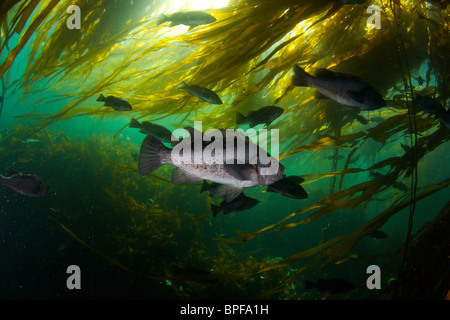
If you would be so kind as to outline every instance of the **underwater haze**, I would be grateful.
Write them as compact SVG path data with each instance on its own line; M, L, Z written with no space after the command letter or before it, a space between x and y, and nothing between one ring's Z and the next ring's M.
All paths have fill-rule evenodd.
M212 299L335 300L448 299L450 287L450 220L450 77L450 7L446 1L398 0L341 1L337 0L174 0L60 1L8 0L0 2L0 299ZM184 128L192 135L212 129L240 129L272 155L279 171L271 177L264 176L261 152L256 163L214 166L176 165L166 156L178 147L169 134ZM368 272L373 265L380 273Z

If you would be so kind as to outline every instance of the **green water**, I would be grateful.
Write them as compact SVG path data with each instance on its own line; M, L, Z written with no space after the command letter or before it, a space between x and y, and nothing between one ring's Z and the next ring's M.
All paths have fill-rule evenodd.
M364 27L368 14L354 6L335 7L339 17L358 16L339 44L325 35L333 29L334 6L323 0L302 23L325 17L305 37L286 45L286 51L280 51L261 69L248 76L248 72L277 46L298 33L266 33L270 45L234 70L232 56L220 62L220 51L234 48L215 47L214 37L236 31L231 28L210 34L200 27L187 34L187 27L157 28L152 24L159 12L187 10L192 3L154 1L151 5L136 0L131 4L120 4L130 10L101 18L118 20L116 29L105 26L104 50L85 56L74 52L88 52L64 42L66 56L60 55L61 66L52 65L41 52L50 53L49 48L37 44L39 32L48 31L47 40L64 28L64 19L52 26L51 14L23 48L3 76L6 81L5 98L0 120L0 174L10 169L39 174L52 189L49 195L39 198L31 198L9 192L7 187L0 187L0 299L191 299L373 299L379 297L397 275L403 258L402 251L408 232L408 218L414 213L411 235L435 218L450 198L448 129L435 118L417 109L412 114L417 124L411 136L409 115L413 107L403 90L399 62L408 60L394 54L378 68L373 60L382 59L383 48L361 39L384 39L387 22L383 19L381 32L370 34ZM247 188L244 193L260 202L249 210L212 217L210 205L221 201L200 192L201 184L175 185L170 183L172 166L166 164L145 178L137 173L140 146L145 136L127 125L133 117L140 116L172 130L203 121L204 128L235 128L236 111L247 112L276 102L286 112L268 127L280 131L280 152L286 175L302 175L308 198L299 200L267 192L265 187ZM348 118L352 111L335 102L314 99L313 89L289 88L293 64L303 60L290 61L293 49L303 53L305 61L323 68L335 62L340 71L362 75L376 85L387 101L387 106L379 110L358 112L367 120L367 125ZM418 21L414 36L401 28L414 23L410 16L403 17L399 35L418 55L408 52L414 93L432 93L445 107L448 102L448 70L433 71L429 83L419 84L418 76L426 80L430 63L439 65L434 56L420 51L424 43L436 47L437 36L433 22ZM177 87L184 77L203 83L208 80L224 101L224 105L216 106L195 100ZM326 291L305 288L305 280L343 279L355 285L354 290L331 295ZM94 101L102 91L131 101L133 112L117 112ZM377 240L360 229L364 225L373 226L377 217L407 202L377 228L388 236ZM386 175L394 168L402 168L394 182L402 183L407 192L385 182L375 189L370 171ZM381 266L381 290L369 290L365 284L369 265ZM68 290L66 268L75 264L81 269L81 290ZM219 24L230 19L233 8L217 3L201 9L217 14ZM273 17L281 17L288 6L294 15L305 5L282 0L279 7L273 6ZM0 62L4 63L12 48L18 45L20 37L14 33L2 49ZM419 145L417 166L405 163L411 142ZM129 52L143 53L147 45L155 49L137 58L138 63L125 64ZM429 10L430 18L441 23L436 7L421 5L420 12ZM144 18L150 21L139 33L128 25ZM318 52L308 52L320 34L323 41ZM82 56L88 62L72 68L61 61L80 61ZM243 52L252 47L253 36L234 52ZM330 56L334 44L338 54L350 53L347 60ZM434 187L438 189L417 202L408 202ZM225 63L230 63L230 74L214 73ZM241 15L253 6L236 0ZM173 40L186 34L193 37L190 44ZM359 52L350 39L356 39L369 53ZM67 6L60 3L52 12L56 15ZM254 31L242 21L242 34ZM17 5L10 10L8 24L17 12ZM334 142L327 145L321 144L327 136ZM259 12L255 5L254 16L269 14ZM260 25L259 33L272 30ZM344 242L356 234L355 243ZM39 61L42 70L31 70ZM38 14L35 10L25 29ZM406 11L412 3L402 1ZM184 66L182 70L172 70L171 66ZM335 244L342 240L345 245L340 249ZM121 25L128 32L118 35ZM59 70L66 70L68 75L55 74ZM81 12L91 11L88 3ZM429 29L429 39L421 34ZM111 6L98 2L110 11Z

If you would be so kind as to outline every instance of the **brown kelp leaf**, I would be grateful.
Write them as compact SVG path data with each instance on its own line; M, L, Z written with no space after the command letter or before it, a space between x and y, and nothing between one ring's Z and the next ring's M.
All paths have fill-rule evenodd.
M38 27L44 20L54 7L58 4L59 0L52 0L43 10L30 25L27 30L22 36L17 46L11 50L3 63L0 67L0 79L6 71L11 65L16 57L25 46L35 31Z

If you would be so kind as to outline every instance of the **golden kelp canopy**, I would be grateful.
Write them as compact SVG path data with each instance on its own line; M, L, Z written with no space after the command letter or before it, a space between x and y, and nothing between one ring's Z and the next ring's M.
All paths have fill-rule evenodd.
M104 91L129 99L139 114L153 118L171 114L184 114L194 110L197 117L214 126L232 126L236 110L246 111L257 107L254 101L262 97L269 103L276 102L290 112L283 119L295 119L296 128L309 128L305 118L312 118L324 124L334 118L326 106L316 110L317 100L307 103L306 89L290 90L292 67L296 62L308 68L331 67L335 70L354 74L368 81L384 94L400 82L405 71L398 61L397 48L399 39L403 39L409 69L413 73L429 56L430 72L436 76L438 93L442 96L448 95L448 70L447 55L449 44L444 35L448 33L448 11L429 7L426 1L374 2L381 7L381 29L368 30L366 6L346 5L339 1L235 1L228 7L208 11L218 19L216 23L199 27L189 32L179 26L174 32L169 27L156 26L156 13L163 2L128 1L77 1L82 17L80 30L67 28L67 4L63 1L23 1L10 8L7 21L3 20L2 48L6 51L9 39L13 33L21 34L19 45L12 50L0 68L0 76L12 64L15 49L23 47L27 41L30 48L25 76L17 83L25 89L25 94L31 94L37 81L44 79L57 79L57 88L65 88L73 98L53 119L66 118L75 115L100 115L100 110L93 108L91 98ZM213 89L224 98L224 105L215 108L213 118L207 104L197 102L177 87L182 80ZM292 134L289 124L281 123L280 128ZM302 117L306 106L314 117ZM27 17L31 23L24 33L23 22ZM111 110L110 116L119 116Z
M449 140L449 129L411 103L416 94L433 96L445 106L449 96L449 8L439 1L376 1L361 5L346 4L337 0L286 0L230 1L226 7L204 10L217 18L216 22L189 30L183 26L156 25L157 14L189 9L189 2L178 6L169 1L74 1L82 13L81 30L67 28L67 1L4 1L1 5L1 53L0 76L10 80L12 67L19 62L19 52L27 56L24 75L7 83L8 91L23 92L22 98L43 92L51 94L37 104L35 113L21 115L21 120L30 125L17 127L11 134L11 144L38 133L58 121L78 117L115 117L127 124L132 117L161 121L173 128L190 125L196 120L202 120L204 128L234 128L237 111L245 114L266 105L277 105L286 111L270 128L280 129L281 162L293 163L290 173L302 175L311 186L330 177L330 194L254 231L239 231L236 238L216 238L223 245L248 242L256 238L298 227L334 212L366 206L378 196L390 198L390 205L378 215L348 235L341 235L280 261L233 266L242 278L274 271L311 257L311 261L296 270L279 286L267 289L266 294L279 293L292 277L315 265L319 270L331 264L340 263L362 237L378 229L394 214L408 207L413 208L415 202L448 187L449 176L439 173L438 182L418 187L417 167L425 158ZM321 67L358 76L374 86L386 98L387 106L379 110L359 113L331 101L314 99L314 90L292 86L292 68L297 63L309 72ZM212 106L193 97L179 87L182 81L213 89L225 103ZM124 113L102 107L95 101L100 93L117 96L131 102L134 111ZM381 29L370 29L367 22L371 15L367 10L370 4L380 8ZM325 150L333 151L331 172L322 173L318 168ZM385 172L382 176L359 183L349 178L377 170ZM44 106L55 98L65 102L57 112L48 112ZM341 153L347 154L343 168L338 168L338 158ZM400 183L408 184L406 192L397 192ZM155 177L169 186L167 178ZM111 192L111 199L120 199Z

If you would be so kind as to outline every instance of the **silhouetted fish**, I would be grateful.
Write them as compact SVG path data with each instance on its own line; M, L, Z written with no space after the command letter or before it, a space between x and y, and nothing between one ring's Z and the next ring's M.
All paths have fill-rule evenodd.
M161 14L158 17L157 21L157 25L167 22L171 22L170 27L178 25L185 25L189 26L189 30L196 27L200 25L204 25L212 23L216 21L216 18L209 14L201 11L191 11L187 12L177 12L169 15Z
M422 111L435 115L439 116L438 115L445 112L446 111L445 109L438 100L431 97L422 96L420 95L416 95L416 96L413 100L414 104L416 104Z
M323 99L331 99L344 105L362 110L374 110L385 106L385 102L380 94L372 87L353 75L338 73L325 69L320 69L315 76L311 76L300 67L295 64L294 69L295 75L293 81L294 86L311 87L317 89L321 93L316 95L316 98Z
M281 115L285 111L282 108L274 106L267 106L254 111L250 111L247 116L245 116L238 112L236 116L236 124L249 123L251 128L259 124L265 124L265 126L268 126Z
M247 210L255 206L260 202L254 198L248 197L243 193L241 193L238 197L229 202L224 201L218 206L212 204L211 207L213 216L216 217L217 214L222 211L224 215L233 212L238 211L242 211Z
M32 197L39 197L44 196L48 194L50 189L48 185L39 177L32 173L23 173L13 170L9 170L5 176L0 175L0 184L8 187L14 192L27 196Z
M187 85L183 80L180 88L187 90L190 94L195 96L206 102L213 104L222 104L222 100L220 98L216 93L209 89L195 85Z
M112 107L114 110L119 111L128 111L132 110L132 108L130 104L126 101L122 99L114 97L115 96L109 96L105 98L101 93L99 97L96 101L105 102L104 106Z
M426 81L420 76L418 77L413 77L417 82L419 86L423 86L421 85Z
M413 100L414 104L415 104L423 111L433 115L440 120L441 124L444 124L448 128L450 128L450 112L443 107L438 100L433 98L424 96L417 95Z
M273 184L269 185L266 190L268 192L272 192L279 193L287 197L295 199L304 199L308 197L307 193L304 188L299 184L305 181L301 176L289 176L285 178L278 181Z
M171 138L172 134L171 131L164 127L160 125L154 124L150 122L146 121L141 122L141 123L134 118L132 118L129 127L134 128L139 128L141 133L148 135L151 135L157 138L162 142L169 143L171 143Z

